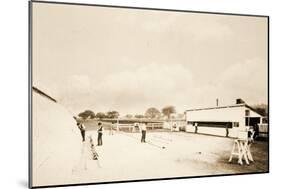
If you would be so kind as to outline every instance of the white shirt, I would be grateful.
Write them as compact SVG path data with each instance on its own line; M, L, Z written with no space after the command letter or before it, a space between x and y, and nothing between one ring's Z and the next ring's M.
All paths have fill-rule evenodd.
M97 131L99 132L97 133L103 133L103 126L100 126Z
M146 124L141 123L143 124L141 124L141 129L142 131L146 131Z

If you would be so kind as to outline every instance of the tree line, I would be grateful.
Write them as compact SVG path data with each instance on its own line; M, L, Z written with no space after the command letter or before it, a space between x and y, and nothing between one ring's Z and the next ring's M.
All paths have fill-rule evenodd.
M176 110L174 106L165 106L161 111L154 107L151 107L146 110L144 114L135 114L137 115L127 114L125 117L129 119L132 118L141 118L158 119L162 117L162 116L166 116L169 120L170 119L172 114L176 113ZM85 111L78 114L78 116L84 119L104 119L108 118L111 119L115 119L119 117L120 116L119 112L114 110L115 111L101 112L95 113L91 110L85 110Z
M108 118L112 119L120 117L119 116L119 112L117 111L109 111L105 113L103 112L99 112L95 114L93 111L89 110L85 110L85 111L78 114L78 116L84 119L92 119L96 118L101 119Z

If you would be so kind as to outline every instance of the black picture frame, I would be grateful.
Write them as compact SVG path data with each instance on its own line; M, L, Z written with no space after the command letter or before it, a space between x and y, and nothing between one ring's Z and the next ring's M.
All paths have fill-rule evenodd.
M32 88L33 76L32 72L33 64L33 35L32 31L33 25L33 20L32 22L33 15L32 4L56 4L70 6L88 6L109 8L120 9L133 9L137 10L158 11L166 11L173 12L192 13L207 14L216 15L228 15L233 16L252 17L256 18L257 17L267 18L267 66L268 70L267 73L267 77L268 93L267 91L268 99L268 123L270 123L270 102L269 98L270 96L269 92L270 86L269 77L270 63L269 65L270 59L269 55L270 53L269 45L270 33L270 16L265 15L242 14L219 12L212 12L202 11L186 10L164 9L158 8L138 7L124 6L106 5L96 4L74 3L65 2L47 1L37 1L33 0L28 2L28 18L29 22L28 42L28 68L29 72L28 79L28 99L29 103L28 112L29 116L28 123L28 142L29 146L28 151L29 156L28 159L28 165L29 188L37 188L56 187L75 186L92 185L103 184L122 183L133 182L156 181L162 180L185 179L194 178L209 177L232 176L246 175L251 174L264 174L270 172L269 160L270 160L269 156L270 152L269 153L270 130L270 124L268 124L268 134L269 132L268 141L268 158L268 170L263 172L250 172L246 173L224 174L215 175L193 176L187 176L167 178L156 178L136 180L117 181L107 182L86 183L70 184L66 183L62 185L54 185L32 186L32 179L33 175L32 170L32 163L33 159L32 155L33 149L32 142L33 112L32 105L33 101L32 96Z

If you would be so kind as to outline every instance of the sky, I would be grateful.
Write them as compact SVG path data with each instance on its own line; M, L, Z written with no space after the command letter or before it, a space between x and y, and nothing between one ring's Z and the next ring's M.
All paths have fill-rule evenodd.
M119 111L121 115L130 114L143 114L149 107L155 107L160 110L167 105L175 106L178 114L189 108L211 107L216 105L216 99L219 98L219 105L231 105L235 103L235 99L241 98L249 104L256 104L267 103L268 78L267 53L267 18L193 13L149 10L128 9L37 3L33 3L33 64L32 68L33 80L33 85L51 95L72 112L77 113L89 109L95 112Z

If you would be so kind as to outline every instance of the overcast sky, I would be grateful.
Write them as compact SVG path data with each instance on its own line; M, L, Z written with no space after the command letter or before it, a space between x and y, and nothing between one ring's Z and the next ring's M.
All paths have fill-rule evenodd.
M267 18L253 17L174 12L99 7L33 3L33 85L47 92L75 113L90 109L96 112L102 111L117 110L123 115L129 113L134 114L138 113L143 114L148 107L155 107L161 110L165 105L174 105L180 114L186 109L215 106L218 97L220 105L227 105L234 104L236 98L242 98L249 104L267 103Z

